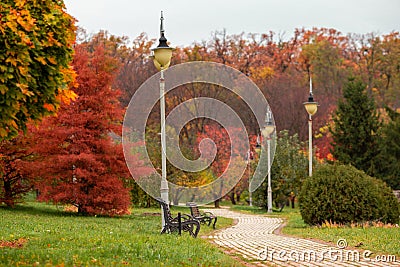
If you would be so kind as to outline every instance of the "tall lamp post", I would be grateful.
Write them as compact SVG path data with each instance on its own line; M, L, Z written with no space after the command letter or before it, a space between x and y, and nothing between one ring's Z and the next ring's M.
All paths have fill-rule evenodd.
M268 163L267 161L268 169L268 185L267 189L268 207L268 213L272 213L272 197L271 176L271 160L270 153L271 139L271 135L275 130L275 125L273 124L272 117L272 113L269 107L266 114L265 125L262 131L263 136L266 137L267 141L267 153Z
M252 200L251 183L251 162L253 159L253 155L250 149L249 149L246 156L246 161L248 165L248 182L249 200L249 206L252 206Z
M173 48L169 47L166 39L164 34L163 19L164 21L163 14L161 11L160 26L160 34L159 45L155 48L152 49L152 58L155 66L160 72L160 106L161 128L161 142L162 172L160 191L161 198L167 203L169 203L169 191L167 178L166 159L166 142L165 119L165 88L164 71L169 67L172 56L172 52ZM164 217L162 216L163 220L162 223L164 226Z
M309 176L312 176L312 116L317 112L318 104L318 103L314 101L312 90L312 79L310 74L310 90L309 95L308 102L303 103L307 112L309 115L308 126L309 124Z

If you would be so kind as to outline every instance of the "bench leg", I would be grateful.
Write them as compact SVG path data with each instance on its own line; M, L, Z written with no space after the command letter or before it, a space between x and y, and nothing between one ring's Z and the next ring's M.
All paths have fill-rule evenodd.
M196 238L199 232L200 228L200 223L197 222L196 226L195 224L195 229L193 230L196 230L192 233L191 233L194 238Z
M168 227L164 226L160 234L168 233L167 232L167 228Z
M217 221L217 217L214 218L213 229L215 229L215 226Z

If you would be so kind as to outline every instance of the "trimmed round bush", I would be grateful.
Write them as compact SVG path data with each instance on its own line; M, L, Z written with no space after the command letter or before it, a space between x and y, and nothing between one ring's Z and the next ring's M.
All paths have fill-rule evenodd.
M303 219L307 224L314 225L320 225L326 221L338 223L344 223L376 221L380 221L386 223L398 223L400 214L400 206L390 187L387 186L383 181L373 178L349 165L332 165L326 164L321 166L314 172L312 177L307 178L304 182L299 197L299 203L301 215Z

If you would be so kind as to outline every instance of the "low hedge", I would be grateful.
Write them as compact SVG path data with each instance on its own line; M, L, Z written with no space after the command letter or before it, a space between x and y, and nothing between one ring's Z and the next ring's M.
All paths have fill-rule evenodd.
M314 225L320 225L326 221L345 224L355 222L380 221L386 223L398 223L400 214L400 206L390 187L380 180L373 178L349 165L334 165L326 164L320 166L314 173L312 177L307 178L304 182L299 197L299 201L300 211L303 219L307 224Z

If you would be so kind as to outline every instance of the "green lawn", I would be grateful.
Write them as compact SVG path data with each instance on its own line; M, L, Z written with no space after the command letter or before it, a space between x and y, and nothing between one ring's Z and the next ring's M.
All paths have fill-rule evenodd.
M119 266L242 266L242 265L199 236L209 234L213 229L203 225L197 239L191 237L185 232L181 236L174 234L160 235L161 225L160 217L152 215L160 209L133 209L131 215L117 218L97 217L86 217L57 210L56 206L33 202L28 202L13 209L0 207L0 241L17 241L23 244L22 248L12 248L6 247L0 248L0 266ZM232 225L232 219L218 218L217 229ZM180 209L173 209L174 214Z
M349 247L357 247L361 249L369 250L375 253L382 255L386 254L400 256L400 228L369 227L365 228L360 227L354 228L349 227L331 228L312 227L305 224L302 219L298 208L292 209L289 207L285 207L282 212L275 212L270 216L277 216L283 218L287 224L282 230L283 234L288 235L311 239L316 239L332 243L333 246L336 246L336 242L340 239L345 239ZM250 207L246 205L239 205L231 207L233 210L256 214L267 214L264 209L256 207Z
M311 227L305 224L302 219L298 209L291 211L287 208L288 212L282 215L287 219L287 226L283 228L282 233L307 238L323 240L323 241L330 242L335 245L339 239L345 239L349 247L357 247L361 249L369 250L378 254L387 254L400 256L400 228L368 227L354 227L354 228L347 226L335 228L321 227Z
M175 234L159 235L161 226L160 217L153 213L160 213L158 208L146 209L134 208L131 215L113 218L103 217L86 217L57 210L56 206L33 202L28 202L13 209L0 207L0 245L6 241L12 241L23 246L15 248L4 247L0 249L0 266L155 266L244 266L239 262L231 258L200 236L207 236L213 231L210 227L202 226L199 236L196 240L184 232L181 237ZM358 248L370 250L378 254L387 254L400 256L400 228L377 228L373 227L363 228L321 228L307 226L302 220L298 209L285 208L282 212L275 212L270 216L277 216L285 219L287 224L282 231L283 234L321 240L335 244L337 240L342 238L346 239L351 248L363 244ZM230 207L236 211L258 214L266 214L264 210L257 207L250 207L246 205L236 205ZM232 219L218 218L217 230L232 224ZM172 208L173 213L182 212L188 213L188 208Z

